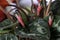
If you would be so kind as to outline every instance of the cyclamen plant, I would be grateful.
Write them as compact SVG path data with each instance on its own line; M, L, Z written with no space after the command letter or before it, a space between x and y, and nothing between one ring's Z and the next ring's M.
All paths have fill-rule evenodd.
M16 3L17 3L16 5L8 5L8 8L10 6L10 7L15 7L15 12L12 12L13 13L13 15L9 14L12 17L12 19L15 19L13 21L11 19L9 19L9 17L2 22L0 24L1 28L0 28L0 33L1 33L0 40L23 40L24 39L24 40L49 40L50 39L50 31L49 31L49 28L47 22L44 21L43 19L36 15L37 13L40 13L41 7L40 4L38 4L38 7L35 8L33 7L34 5L31 6L33 7L32 9L34 9L32 11L26 8L22 8L22 7L18 6L19 4L18 4L18 1L16 0ZM37 9L36 13L35 14L32 12L33 11ZM11 11L7 12L10 13ZM4 9L1 7L1 9ZM14 10L13 8L12 11ZM38 9L38 8L40 8ZM4 11L5 12L5 10ZM27 13L29 13L27 14ZM33 3L33 2L32 3ZM18 5L17 4L18 4ZM31 20L30 20L31 19Z

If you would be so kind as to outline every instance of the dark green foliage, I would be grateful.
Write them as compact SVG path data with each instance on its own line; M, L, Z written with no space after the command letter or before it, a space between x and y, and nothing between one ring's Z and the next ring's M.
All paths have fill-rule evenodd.
M58 0L54 1L51 5L50 11L51 10L53 12L54 18L51 30L51 40L60 40L60 0Z
M57 1L52 2L50 10L52 11L54 15L60 15L60 1L59 1L55 0Z
M18 40L18 39L15 35L11 34L1 34L0 36L0 40Z
M55 15L53 23L51 30L51 40L58 40L59 39L60 40L60 16Z
M7 19L2 22L0 22L0 27L2 27L10 25L12 22L9 20Z
M29 25L30 29L32 34L36 34L37 36L35 37L38 37L38 40L49 40L50 34L49 28L47 23L42 19L40 18L41 19L37 19L30 24ZM36 40L37 40L37 39L36 38Z
M31 30L27 32L24 31L26 30L22 28L20 29L15 30L15 34L18 35L23 38L31 38L35 40L49 40L50 36L50 33L48 25L43 19L39 18L38 18L32 22L28 25L28 28Z

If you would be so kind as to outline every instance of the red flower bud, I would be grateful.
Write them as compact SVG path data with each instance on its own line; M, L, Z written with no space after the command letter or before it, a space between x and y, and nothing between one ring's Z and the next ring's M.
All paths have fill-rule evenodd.
M42 9L43 8L39 5L38 4L37 11L37 16L39 16Z
M52 23L53 21L51 17L50 16L48 22L49 26L52 26Z
M21 16L18 16L17 14L15 15L20 24L24 27L25 27L24 23Z

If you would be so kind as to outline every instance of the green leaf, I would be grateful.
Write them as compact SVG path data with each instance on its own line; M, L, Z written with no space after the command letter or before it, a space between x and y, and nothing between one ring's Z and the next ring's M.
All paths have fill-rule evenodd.
M0 40L17 40L19 39L15 36L17 35L9 34L1 34L0 36Z

